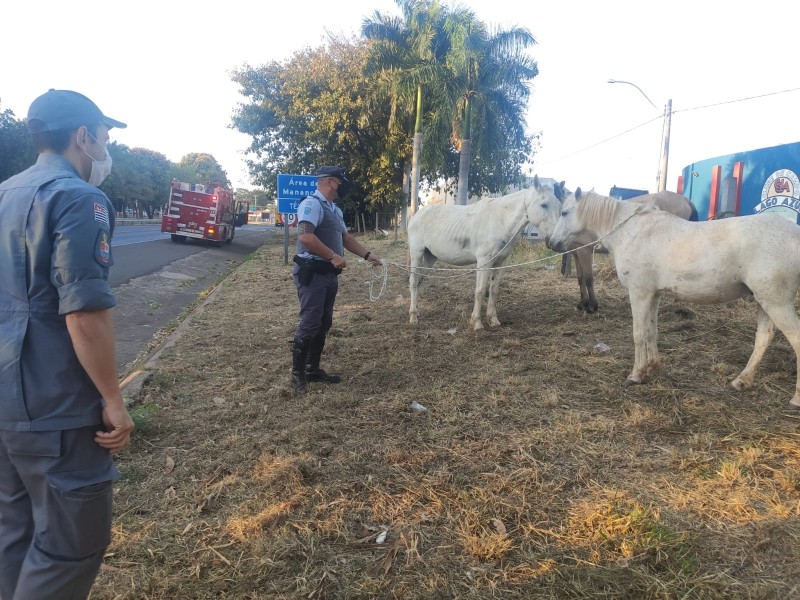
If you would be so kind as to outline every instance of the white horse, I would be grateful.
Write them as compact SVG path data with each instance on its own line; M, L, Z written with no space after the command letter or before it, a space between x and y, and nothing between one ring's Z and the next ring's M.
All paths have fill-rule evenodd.
M576 271L579 285L580 299L576 307L578 311L589 314L596 312L599 306L594 290L592 261L594 249L591 245L586 247L580 247L572 253L575 259ZM652 206L675 215L685 220L697 221L698 217L696 209L689 199L682 195L665 190L628 199L626 202ZM566 262L562 262L562 274L566 274ZM602 248L598 251L605 253L606 249Z
M591 192L584 194L579 189L563 203L561 216L550 239L551 247L559 251L600 239L614 259L617 274L622 284L628 288L632 311L635 361L625 385L640 383L659 368L657 344L657 313L660 294L667 293L679 299L701 304L722 303L743 297L753 297L758 304L757 327L754 349L745 369L730 383L737 391L751 387L756 370L777 328L785 335L796 353L798 377L790 408L800 409L800 319L795 311L795 301L800 284L800 227L779 216L765 214L694 223L649 206L616 200Z
M534 177L534 186L501 197L483 199L471 205L429 205L420 209L408 222L408 237L410 260L410 324L418 323L417 296L419 283L437 260L454 265L477 264L474 308L469 322L475 330L482 329L481 312L482 304L488 288L486 319L490 326L499 326L496 305L502 270L497 268L503 264L520 238L523 230L528 223L532 224L546 237L551 233L562 207L551 186L543 185Z

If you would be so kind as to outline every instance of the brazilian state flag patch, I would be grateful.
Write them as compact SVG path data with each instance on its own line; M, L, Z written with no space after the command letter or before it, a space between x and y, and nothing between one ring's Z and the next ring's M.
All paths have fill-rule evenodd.
M111 254L110 238L108 232L102 229L101 229L98 234L95 246L95 259L101 266L108 267L113 266L113 260Z

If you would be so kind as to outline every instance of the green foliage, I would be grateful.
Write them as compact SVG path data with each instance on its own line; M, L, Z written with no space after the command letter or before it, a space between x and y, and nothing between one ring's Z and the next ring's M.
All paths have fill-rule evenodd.
M36 160L36 154L34 150L24 121L16 118L13 112L10 110L0 111L0 181L3 181L31 166Z
M139 433L143 433L147 431L152 417L160 412L160 407L152 402L146 402L132 407L129 411L135 426L135 432Z
M204 184L208 183L230 189L231 185L226 173L212 155L205 153L191 153L184 156L178 164L178 172L184 177L175 177L180 180L192 183L199 183Z
M125 214L126 209L133 209L136 216L152 218L155 211L162 208L167 199L173 174L174 166L164 154L141 148L131 149L124 145L111 142L108 147L114 165L111 173L100 187L107 195L119 213Z
M353 184L349 193L339 204L346 213L352 214L370 205L394 205L400 194L402 171L398 167L401 156L399 148L406 144L401 137L385 132L390 112L389 106L369 106L371 83L365 74L367 44L363 41L331 38L325 47L302 50L283 63L273 62L258 68L246 66L234 72L233 78L242 88L242 94L249 100L240 106L233 119L234 127L253 137L247 162L252 180L265 189L268 197L274 198L277 173L310 173L319 165L338 164L346 168Z

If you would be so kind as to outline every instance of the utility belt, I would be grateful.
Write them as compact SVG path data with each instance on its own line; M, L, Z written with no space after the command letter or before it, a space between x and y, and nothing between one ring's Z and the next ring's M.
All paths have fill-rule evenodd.
M334 274L338 276L342 271L342 269L335 268L329 261L317 260L309 258L303 258L296 255L293 258L293 262L299 266L298 274L298 280L302 285L306 285L310 284L313 278L316 273L327 274Z

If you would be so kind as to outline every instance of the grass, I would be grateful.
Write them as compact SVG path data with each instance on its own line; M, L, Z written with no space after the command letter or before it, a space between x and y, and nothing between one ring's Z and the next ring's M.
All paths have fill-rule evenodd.
M595 283L602 310L592 318L576 314L577 282L559 275L559 263L540 245L520 244L508 262L521 265L505 272L498 308L502 327L474 332L468 326L475 278L427 278L420 288L420 325L409 327L405 244L365 235L361 243L391 261L386 290L376 303L367 298L368 266L353 258L344 274L322 366L345 377L341 385L312 384L309 395L294 398L289 388L290 344L297 314L296 292L282 257L282 239L265 246L228 278L212 306L195 317L181 340L166 352L143 390L148 414L132 445L117 460L126 477L117 484L113 543L92 594L92 599L483 599L758 599L800 598L800 418L784 413L796 376L791 348L777 335L750 391L736 392L726 385L748 360L755 328L755 306L742 300L730 306L698 306L662 300L659 328L663 368L646 386L622 387L633 360L630 308L607 257L597 257ZM424 413L410 409L413 400L427 406Z

